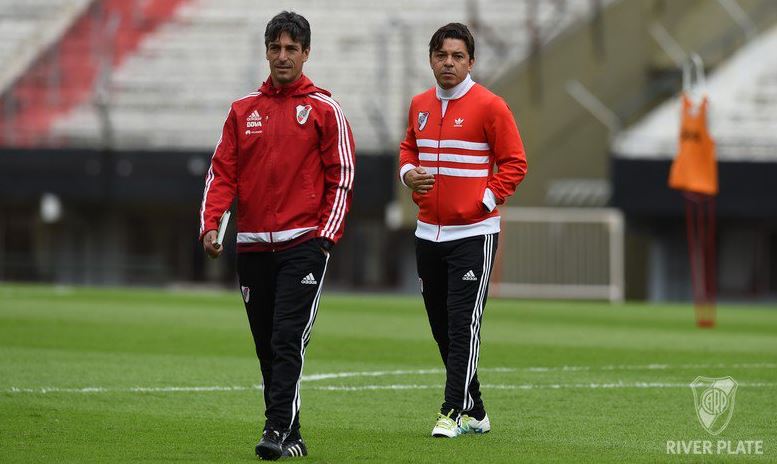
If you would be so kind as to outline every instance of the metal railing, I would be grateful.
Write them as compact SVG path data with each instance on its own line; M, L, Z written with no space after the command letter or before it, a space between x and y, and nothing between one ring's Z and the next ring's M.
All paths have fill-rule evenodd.
M624 299L624 223L622 215L618 210L607 208L575 209L569 208L513 208L501 208L502 222L496 266L493 272L491 288L492 295L499 297L580 299L598 299L616 302Z

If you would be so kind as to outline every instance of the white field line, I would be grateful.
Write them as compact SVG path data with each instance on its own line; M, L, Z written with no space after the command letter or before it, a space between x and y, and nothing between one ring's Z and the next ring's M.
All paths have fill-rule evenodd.
M142 387L122 387L118 388L104 387L94 387L72 388L48 387L27 388L11 387L4 392L9 393L83 393L87 394L92 393L180 393L213 392L228 392L241 391L262 390L262 385L254 385L250 386L188 386Z
M250 386L215 386L171 387L141 387L119 388L96 387L74 388L45 387L29 388L10 387L4 393L12 394L29 393L38 394L61 393L91 394L98 393L190 393L213 392L255 391L262 390L262 385ZM624 382L620 381L611 383L577 383L555 384L482 384L481 387L487 390L536 390L549 389L553 390L570 389L648 389L689 388L688 383L634 382ZM444 384L391 384L389 385L366 385L352 386L338 385L309 387L304 390L339 392L377 391L382 390L411 390L444 389ZM749 388L777 388L777 383L754 382L756 383L739 383L738 387Z
M360 377L378 377L396 375L417 375L440 374L445 373L444 369L421 369L417 370L398 370L376 371L326 373L305 375L301 376L303 381L314 381L341 378Z
M649 389L674 388L687 388L691 385L684 383L633 382L624 382L620 381L612 383L581 383L559 384L481 384L481 388L488 390L524 390L547 389ZM371 385L349 386L326 386L312 387L313 390L326 391L359 391L382 390L412 390L435 389L442 389L446 386L441 384L433 385L405 384L395 384L391 385ZM777 383L770 383L757 382L753 383L739 383L738 387L761 388L772 388L777 387Z
M55 387L10 387L0 391L7 393L168 393L226 392L261 390L261 385L249 386L201 386L119 387L115 388L94 386L77 388ZM660 370L679 369L709 369L713 368L728 369L777 369L777 363L747 363L745 364L681 364L677 365L663 364L629 365L531 367L515 368L480 368L480 372L555 372ZM615 383L570 383L548 384L504 384L484 385L484 388L510 390L555 389L651 388L672 388L687 387L688 384L676 383L633 382L629 383L617 382ZM394 370L326 373L305 375L301 378L305 383L331 379L363 377L379 377L405 375L431 375L444 373L444 369L419 369L417 370ZM403 390L418 389L442 389L441 385L394 384L392 385L361 385L305 386L307 390L334 391ZM773 383L751 383L738 385L756 387L773 387L777 385Z
M645 370L698 369L777 369L777 363L741 363L729 364L715 363L693 364L668 364L652 363L654 364L634 365L614 365L592 366L563 366L541 367L507 368L496 368L502 371L517 372L521 371L530 372L568 372L591 371L617 371L624 370L628 371ZM479 371L493 371L497 369L479 369Z
M665 364L623 365L583 366L564 366L509 368L505 367L491 368L479 368L477 372L569 372L592 371L647 370L692 369L710 369L714 368L737 369L777 369L777 363L747 363L745 364L681 364L677 365ZM302 377L302 381L314 381L338 378L361 377L377 377L397 375L417 375L440 374L445 373L444 369L421 369L419 370L397 370L327 373L306 375Z

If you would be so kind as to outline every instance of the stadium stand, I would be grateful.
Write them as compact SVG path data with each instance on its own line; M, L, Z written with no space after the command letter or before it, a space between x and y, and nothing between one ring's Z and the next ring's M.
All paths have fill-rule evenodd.
M0 0L0 63L5 63L0 69L0 94L23 73L24 73L41 50L45 49L61 37L74 20L80 16L89 4L91 0Z
M115 0L70 2L41 0L33 2L15 2L3 11L9 24L24 25L28 17L39 18L32 36L19 38L17 59L3 67L2 100L0 115L0 141L7 146L60 146L61 142L49 130L53 121L83 101L94 102L94 90L102 90L101 82L135 50L143 38L154 31L181 4L183 0Z
M231 101L255 89L268 72L264 61L263 26L271 16L282 9L294 7L309 18L313 32L312 57L305 70L320 86L330 89L343 106L352 124L360 154L393 151L402 133L406 120L405 109L410 96L432 84L428 66L426 45L431 34L444 21L466 21L476 25L480 47L476 53L479 62L477 79L488 82L529 54L533 43L549 40L570 24L590 13L593 2L582 0L547 2L495 0L487 3L458 0L418 2L411 1L356 3L343 0L331 2L260 2L244 0L199 0L186 3L158 33L149 36L134 54L109 77L109 108L115 146L120 149L200 149L211 147L218 136L225 110ZM102 144L100 114L93 101L88 99L53 125L57 141L67 146L93 146Z
M687 50L697 50L713 69L746 41L737 26L716 2L620 2L612 0L447 0L381 2L279 2L239 0L0 0L4 52L18 58L3 58L0 112L0 194L0 233L3 237L0 276L89 283L162 282L170 280L230 279L229 260L200 262L193 224L204 171L230 101L254 90L267 74L262 33L267 19L282 9L294 8L308 16L313 26L313 56L306 69L318 84L333 91L344 107L353 126L362 157L359 167L363 182L358 185L348 237L339 249L331 281L342 285L391 284L415 289L407 244L411 232L392 228L411 225L413 206L393 208L408 196L392 198L393 158L406 121L406 107L411 95L433 84L425 49L430 35L442 22L461 21L470 24L478 38L476 80L492 87L517 111L533 172L511 206L608 206L612 180L614 204L625 211L627 229L661 215L677 224L679 202L664 188L671 147L674 135L654 143L647 128L660 110L619 135L611 146L607 129L564 91L576 79L629 125L676 90L677 72L652 43L648 31L650 22L659 22ZM770 108L771 87L760 85L731 98L752 100L753 104L730 115L737 121L712 124L722 160L730 153L748 160L769 155L769 127L757 134L758 115ZM760 31L773 22L774 3L767 0L740 1ZM64 213L58 223L41 224L40 207L53 194L61 200ZM730 134L743 134L752 151L742 156L743 145L721 134L743 120L751 121ZM757 195L748 195L739 213L767 210ZM727 173L743 167L742 161L722 174L721 212L732 189L725 184ZM515 273L517 284L525 284L521 269L503 268L504 283ZM774 163L762 162L754 176L763 175ZM727 106L725 99L713 98L713 111ZM620 281L603 272L597 284ZM648 146L645 156L624 147ZM385 221L400 208L402 221ZM657 74L667 78L660 88L655 87ZM610 175L608 149L615 151ZM155 224L154 238L149 244L148 229ZM649 179L653 190L637 188ZM625 184L636 195L623 197ZM666 115L676 118L670 103ZM511 250L505 234L504 250Z
M717 69L708 79L706 92L710 99L710 130L716 140L718 160L724 161L777 162L777 134L774 130L777 125L777 57L774 52L777 48L777 28L772 28ZM666 102L631 128L620 133L615 140L613 150L617 157L633 159L673 159L677 149L677 132L680 122L680 101L679 96Z
M406 108L411 96L434 83L428 67L427 43L434 30L447 21L467 22L478 37L476 80L488 86L543 52L553 40L590 22L604 5L620 3L611 0L493 1L474 0L371 2L279 2L240 0L92 0L55 43L37 50L31 65L2 92L0 106L0 192L5 197L0 209L0 278L91 283L161 283L173 280L232 280L234 259L203 260L193 229L205 170L229 103L255 89L268 73L264 59L263 33L266 22L280 10L293 8L309 17L313 30L313 56L306 69L317 84L333 91L345 109L356 134L359 156L365 155L359 163L360 182L356 190L347 239L338 247L339 261L330 269L329 284L349 286L405 285L408 247L413 233L385 225L393 194L396 147L406 124ZM61 200L63 215L53 222L40 221L43 199Z
M743 47L708 77L706 93L710 101L709 128L716 145L720 190L717 200L718 244L720 293L723 298L768 298L777 292L777 187L774 181L777 177L777 81L777 27L772 27ZM679 133L680 102L677 96L661 105L630 128L619 133L613 143L612 179L614 190L613 204L624 211L634 236L646 243L647 297L656 300L688 298L690 286L681 194L668 188L667 181L670 164L676 153Z

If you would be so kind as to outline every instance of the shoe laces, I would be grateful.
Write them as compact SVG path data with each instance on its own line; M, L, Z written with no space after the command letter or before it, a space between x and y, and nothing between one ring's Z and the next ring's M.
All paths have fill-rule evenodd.
M452 429L458 426L457 421L451 418L453 412L452 410L446 415L438 412L437 419L437 425L444 427L448 429Z

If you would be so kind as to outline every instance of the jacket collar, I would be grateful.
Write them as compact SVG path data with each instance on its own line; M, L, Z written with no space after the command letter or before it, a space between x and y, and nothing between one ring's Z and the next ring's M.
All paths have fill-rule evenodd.
M268 76L267 80L263 83L259 89L263 94L271 96L291 96L304 95L320 91L307 76L306 77L303 72L297 80L287 85L277 88L273 86L272 79Z
M439 100L452 100L459 99L467 93L475 83L475 82L471 77L469 73L464 80L452 88L450 89L444 89L437 84L435 85L436 89L436 95Z

